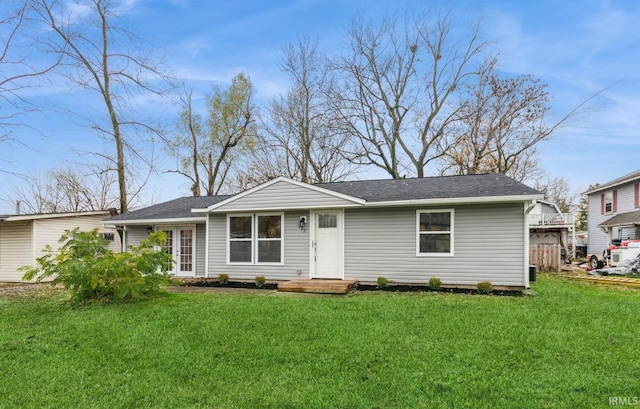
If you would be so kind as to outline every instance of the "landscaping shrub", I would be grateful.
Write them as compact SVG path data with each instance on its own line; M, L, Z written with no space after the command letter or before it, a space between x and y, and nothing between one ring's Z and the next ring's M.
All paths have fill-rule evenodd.
M257 287L260 288L264 287L266 283L266 278L263 276L258 276L254 279Z
M484 281L477 283L477 286L476 286L478 294L489 294L493 291L493 286L491 282L489 281Z
M441 289L442 283L441 279L440 279L437 277L431 277L429 280L429 286L430 290L437 291Z
M66 290L70 290L74 301L84 301L90 299L120 300L137 298L159 292L162 285L169 285L171 277L166 270L172 266L173 262L172 256L158 249L166 242L166 234L162 232L154 232L138 246L130 246L127 252L116 253L106 248L108 241L98 236L97 229L83 233L77 228L71 230L66 230L59 240L61 246L55 252L49 244L43 249L44 255L36 259L37 267L27 266L18 269L25 272L23 279L41 281L46 278L54 277L51 285L62 284Z
M379 289L387 287L389 282L387 278L382 276L381 276L377 278L377 288Z
M229 280L229 275L224 273L222 273L218 275L218 282L223 285L228 284Z

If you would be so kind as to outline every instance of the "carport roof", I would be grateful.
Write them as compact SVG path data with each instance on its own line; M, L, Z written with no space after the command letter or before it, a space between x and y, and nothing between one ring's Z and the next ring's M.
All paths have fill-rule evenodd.
M213 196L183 197L172 200L147 207L122 214L104 220L104 222L117 224L118 222L137 221L155 221L167 219L191 219L202 218L202 214L193 213L191 210L194 208L206 207L228 198L230 196L219 195L221 196Z

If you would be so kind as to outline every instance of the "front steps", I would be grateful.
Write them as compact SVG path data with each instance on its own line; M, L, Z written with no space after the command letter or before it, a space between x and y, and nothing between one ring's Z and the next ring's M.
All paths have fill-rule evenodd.
M312 279L298 279L290 281L278 283L278 291L283 292L313 293L320 294L346 294L354 288L357 284L357 280L334 280Z

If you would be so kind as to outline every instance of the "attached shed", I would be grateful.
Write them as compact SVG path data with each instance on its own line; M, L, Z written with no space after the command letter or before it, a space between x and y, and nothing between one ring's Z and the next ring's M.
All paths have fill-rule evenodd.
M0 281L7 282L22 282L22 272L17 271L18 268L27 265L33 265L36 259L42 255L41 251L48 244L54 248L58 247L58 242L65 230L70 230L77 227L84 231L98 229L101 234L110 241L109 248L115 251L120 251L121 245L119 235L115 229L102 226L101 220L110 215L109 211L94 211L88 212L38 214L18 215L0 215Z

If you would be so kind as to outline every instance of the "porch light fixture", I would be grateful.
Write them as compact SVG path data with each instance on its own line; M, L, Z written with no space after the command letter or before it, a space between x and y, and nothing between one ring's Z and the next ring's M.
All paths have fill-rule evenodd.
M153 226L152 225L148 225L146 229L147 233L150 234L151 234L153 230Z
M304 232L306 229L307 222L307 218L304 216L300 216L298 224L299 229Z

